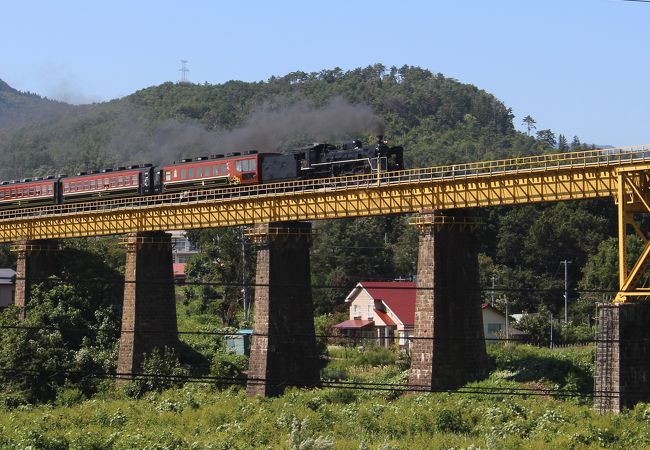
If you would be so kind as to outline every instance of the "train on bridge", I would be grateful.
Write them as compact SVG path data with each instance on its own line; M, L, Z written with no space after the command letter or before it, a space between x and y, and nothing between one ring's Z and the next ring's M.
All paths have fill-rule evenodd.
M170 192L195 190L223 186L255 184L368 173L403 169L403 147L390 145L379 135L376 144L371 146L365 146L358 140L339 145L320 143L282 153L262 153L254 150L198 157L194 159L187 159L157 167L152 164L146 164L81 172L73 176L64 175L0 182L0 209L11 209L42 205L69 203L98 199L159 194Z

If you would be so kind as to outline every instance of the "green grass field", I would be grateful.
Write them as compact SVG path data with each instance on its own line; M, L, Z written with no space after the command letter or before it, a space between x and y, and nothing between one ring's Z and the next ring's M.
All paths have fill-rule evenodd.
M650 448L650 405L642 404L620 415L598 415L592 409L592 400L588 395L563 397L556 394L586 390L591 379L592 351L589 347L551 350L522 345L514 347L490 346L491 373L489 379L466 386L471 390L502 388L549 389L541 395L519 395L464 393L400 394L396 392L331 388L311 390L291 390L280 398L247 398L241 388L218 389L204 384L192 384L158 393L150 393L137 400L130 399L108 381L105 391L86 401L74 390L62 390L56 405L7 407L0 417L0 444L1 448L65 449L69 448L90 449L330 449L515 449ZM406 382L406 372L383 350L330 348L332 359L324 374L327 378L398 384Z

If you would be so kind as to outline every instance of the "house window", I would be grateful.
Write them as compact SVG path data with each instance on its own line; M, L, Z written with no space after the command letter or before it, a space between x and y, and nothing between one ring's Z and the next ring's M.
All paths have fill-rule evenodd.
M501 331L502 327L502 324L498 323L488 323L487 328L488 334L495 334Z
M354 317L356 318L361 316L360 305L354 305Z
M368 319L372 319L374 316L374 309L373 305L368 305L368 309L367 314Z

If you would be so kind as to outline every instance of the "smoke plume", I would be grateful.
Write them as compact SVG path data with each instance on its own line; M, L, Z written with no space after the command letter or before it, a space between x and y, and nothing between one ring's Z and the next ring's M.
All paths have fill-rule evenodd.
M278 105L264 105L253 112L242 127L231 131L218 134L218 146L227 150L248 149L256 149L264 151L281 151L291 144L349 139L358 137L362 134L371 133L382 136L384 132L384 124L367 105L353 105L340 97L335 97L326 106L319 108L304 102L289 104L285 102Z

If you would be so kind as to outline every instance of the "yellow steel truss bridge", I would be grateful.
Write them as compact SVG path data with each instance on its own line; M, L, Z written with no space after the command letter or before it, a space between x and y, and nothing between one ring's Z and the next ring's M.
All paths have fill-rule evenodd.
M297 220L312 220L523 204L607 197L612 197L618 204L620 288L616 301L622 302L632 298L650 298L650 288L644 287L646 265L650 260L650 243L638 220L640 215L650 213L650 145L556 154L341 177L190 191L158 195L102 200L0 211L0 242L122 234L127 232L202 228ZM639 260L630 268L625 264L627 251L624 241L629 229L646 243Z

